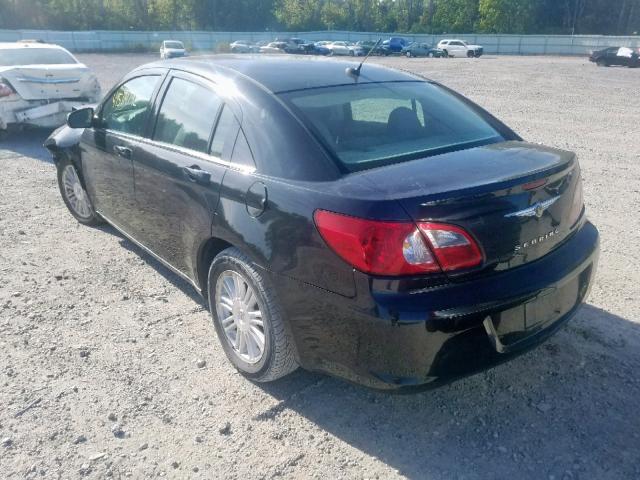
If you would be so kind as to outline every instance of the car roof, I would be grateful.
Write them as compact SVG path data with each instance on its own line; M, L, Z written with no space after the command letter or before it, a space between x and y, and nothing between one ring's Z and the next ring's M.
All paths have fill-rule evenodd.
M33 48L39 48L37 49L45 48L63 50L67 50L63 47L58 45L36 42L0 42L0 49L11 49L26 48L24 49Z
M155 62L139 68L170 68L198 73L205 76L209 73L213 75L219 74L221 70L231 70L251 79L273 93L305 89L360 83L371 83L401 81L426 81L424 78L371 63L364 64L359 77L350 76L346 72L347 67L357 67L359 62L353 62L287 54L277 55L225 55L194 56L184 59Z

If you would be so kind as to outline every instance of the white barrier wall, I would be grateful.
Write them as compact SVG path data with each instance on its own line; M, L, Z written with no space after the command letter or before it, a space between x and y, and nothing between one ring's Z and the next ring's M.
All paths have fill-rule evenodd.
M39 39L64 46L70 50L78 52L101 51L156 50L163 39L181 40L192 50L215 50L219 43L229 43L235 40L247 40L254 41L296 37L314 41L325 40L345 40L349 41L386 39L392 36L399 36L411 41L421 41L435 45L441 38L460 38L470 43L482 45L487 54L540 55L585 55L591 51L610 46L619 46L640 47L640 36L611 36L583 35L573 36L551 35L506 35L484 34L460 34L432 35L337 31L293 32L224 32L178 31L145 32L139 31L74 31L24 30L0 30L0 41L14 41L22 39Z

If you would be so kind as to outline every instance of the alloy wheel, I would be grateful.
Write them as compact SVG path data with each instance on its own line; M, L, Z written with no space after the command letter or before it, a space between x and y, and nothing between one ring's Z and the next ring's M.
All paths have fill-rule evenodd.
M62 180L65 196L70 206L75 214L84 219L89 219L92 215L92 208L89 199L85 190L81 183L74 165L66 165L63 170L62 176Z
M226 339L237 355L244 361L251 364L259 362L264 355L265 347L265 329L262 312L257 297L253 288L242 275L232 270L226 270L219 275L216 286L216 312L221 325L224 331Z

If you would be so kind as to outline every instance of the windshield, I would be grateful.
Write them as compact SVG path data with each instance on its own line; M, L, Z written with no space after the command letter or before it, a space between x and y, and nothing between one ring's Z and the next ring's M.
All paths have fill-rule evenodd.
M184 47L182 43L176 41L172 41L170 42L165 42L164 44L165 48L174 49L183 49Z
M0 66L42 65L49 64L75 64L78 62L66 51L54 48L30 48L0 49Z
M351 85L294 91L282 95L348 171L355 171L464 148L503 141L502 136L472 108L439 86L425 82L390 82L382 83Z

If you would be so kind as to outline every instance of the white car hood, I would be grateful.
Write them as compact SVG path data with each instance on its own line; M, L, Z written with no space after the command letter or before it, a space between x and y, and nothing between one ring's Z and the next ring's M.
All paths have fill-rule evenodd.
M0 67L0 77L8 81L21 98L28 100L72 99L82 97L94 101L100 97L100 86L94 74L84 64L64 64L62 65L32 65Z

